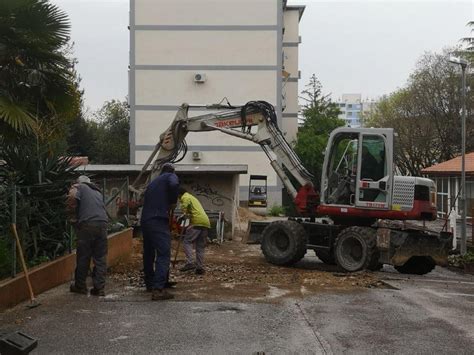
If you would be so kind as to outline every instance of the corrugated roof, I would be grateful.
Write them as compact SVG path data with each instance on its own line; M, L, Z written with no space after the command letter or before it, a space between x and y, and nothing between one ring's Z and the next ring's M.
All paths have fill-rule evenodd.
M461 155L455 158L429 167L422 170L422 173L429 175L461 175ZM466 174L474 175L474 151L465 155L465 168Z

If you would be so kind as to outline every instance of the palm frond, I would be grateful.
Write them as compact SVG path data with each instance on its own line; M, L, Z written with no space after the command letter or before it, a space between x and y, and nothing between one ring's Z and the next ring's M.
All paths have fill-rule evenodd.
M19 133L25 133L33 131L36 126L36 122L26 110L21 106L5 97L0 97L0 120L7 124L9 126L15 131Z

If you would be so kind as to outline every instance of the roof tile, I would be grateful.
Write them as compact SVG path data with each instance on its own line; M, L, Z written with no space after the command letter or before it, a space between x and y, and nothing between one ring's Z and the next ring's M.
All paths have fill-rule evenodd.
M456 175L461 173L461 162L462 160L460 155L458 157L429 167L422 170L422 173L430 175L443 174L452 173ZM466 174L474 174L474 152L465 154L465 168Z

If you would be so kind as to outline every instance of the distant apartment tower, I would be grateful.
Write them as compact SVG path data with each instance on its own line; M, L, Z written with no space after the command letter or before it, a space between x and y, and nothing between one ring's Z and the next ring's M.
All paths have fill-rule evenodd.
M336 102L341 112L339 118L344 120L346 122L346 126L357 128L362 126L364 122L361 122L361 114L368 114L372 109L375 101L370 101L367 99L366 101L362 101L361 94L343 94L341 99Z
M352 127L361 127L360 118L360 114L362 110L361 94L343 94L341 100L337 102L337 104L341 112L338 118L345 120L347 126Z
M296 139L298 107L298 69L299 23L305 6L290 6L283 0L130 0L130 59L129 96L131 112L130 147L131 163L140 164L145 162L162 133L172 121L179 106L184 102L195 104L219 103L225 98L235 106L253 100L266 100L276 107L279 125L289 142ZM189 152L182 164L247 164L249 174L264 175L268 176L268 195L271 202L281 202L281 185L261 148L255 144L217 132L189 134L187 138ZM240 175L240 200L247 200L249 175ZM190 117L204 112L198 109L189 112ZM199 75L203 80L196 80Z

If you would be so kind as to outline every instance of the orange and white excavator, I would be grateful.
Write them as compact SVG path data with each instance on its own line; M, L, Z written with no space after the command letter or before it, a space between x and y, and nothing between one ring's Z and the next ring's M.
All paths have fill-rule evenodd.
M424 220L436 220L436 188L434 182L425 178L394 175L394 130L389 128L339 128L331 132L325 153L320 192L314 190L312 182L313 177L303 165L277 125L277 116L272 105L263 101L252 101L242 106L209 105L201 106L182 104L168 129L160 136L160 140L144 166L141 174L130 187L131 191L140 193L138 184L143 174L151 167L151 178L159 174L162 165L167 162L179 162L187 152L185 138L188 132L218 131L259 144L267 156L272 167L293 199L298 215L282 221L260 223L250 230L254 233L261 233L261 247L267 261L279 265L291 265L302 259L308 249L313 249L323 262L336 263L346 271L357 271L363 269L377 270L384 264L392 264L399 272L422 274L429 272L438 264L446 264L452 236L448 233L437 233L423 229L403 228L389 221ZM195 107L205 108L215 111L189 118L189 109ZM299 186L293 186L295 180Z

